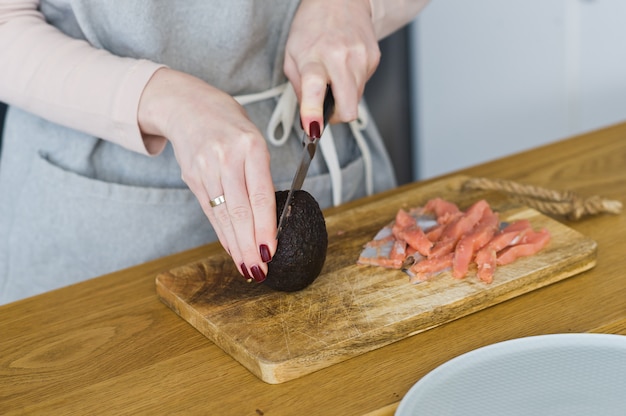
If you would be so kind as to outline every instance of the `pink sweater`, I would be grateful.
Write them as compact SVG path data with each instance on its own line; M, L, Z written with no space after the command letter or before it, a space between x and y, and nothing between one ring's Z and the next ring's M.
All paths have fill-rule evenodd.
M118 57L104 50L95 48L85 41L68 37L46 22L44 17L38 10L39 0L3 0L0 4L0 101L19 107L52 121L113 142L136 152L153 155L159 153L165 145L164 139L142 137L137 121L137 111L142 92L151 77L162 65L150 61ZM409 22L429 0L370 0L373 23L378 37L382 38Z

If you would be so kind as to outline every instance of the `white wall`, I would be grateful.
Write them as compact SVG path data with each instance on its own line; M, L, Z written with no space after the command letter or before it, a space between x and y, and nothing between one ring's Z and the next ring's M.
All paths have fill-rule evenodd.
M413 97L414 101L414 179L427 178L486 161L572 135L626 120L626 0L432 0L412 26Z
M577 113L577 118L573 121L573 125L576 130L584 131L621 121L626 119L626 0L608 0L582 1L578 0L576 9L579 16L579 69L579 97Z

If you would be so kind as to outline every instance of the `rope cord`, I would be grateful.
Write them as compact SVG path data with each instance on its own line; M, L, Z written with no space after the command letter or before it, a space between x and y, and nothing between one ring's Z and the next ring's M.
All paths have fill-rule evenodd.
M620 201L605 199L599 196L593 196L586 198L580 196L571 191L558 191L501 179L473 178L465 182L463 186L464 189L503 191L513 197L516 201L547 214L555 214L564 216L571 220L578 220L586 216L608 213L613 214L620 214L623 205Z

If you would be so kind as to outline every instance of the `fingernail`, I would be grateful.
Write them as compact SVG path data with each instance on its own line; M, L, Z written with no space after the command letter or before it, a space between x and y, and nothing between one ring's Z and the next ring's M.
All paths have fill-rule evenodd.
M314 139L319 139L321 134L320 133L320 126L318 122L316 121L312 121L314 122L311 122L309 127L310 137Z
M268 245L263 244L261 245L260 246L260 255L264 263L267 263L271 261L271 256Z
M243 273L243 275L246 280L251 281L252 279L252 278L249 273L247 268L244 263L241 263L240 267Z
M255 265L251 267L251 271L255 281L259 283L263 282L266 278L266 277L265 273L261 270L259 266Z

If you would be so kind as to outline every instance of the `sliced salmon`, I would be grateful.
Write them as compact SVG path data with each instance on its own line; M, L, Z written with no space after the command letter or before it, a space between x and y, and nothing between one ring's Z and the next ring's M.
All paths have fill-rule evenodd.
M437 221L441 224L447 224L453 220L457 216L461 214L461 211L456 204L445 200L441 198L433 198L426 203L424 207L424 212L431 212L435 214L437 218Z
M468 232L478 223L482 216L484 210L490 209L489 204L484 200L480 200L468 208L466 212L463 215L459 216L447 226L442 235L442 239L452 238L458 241L464 234Z
M416 218L403 209L398 209L393 226L396 227L405 228L409 227L416 226L417 222L416 223Z
M493 277L495 270L497 266L497 254L495 250L488 250L481 250L477 253L475 257L475 261L477 268L477 277L482 281L486 283L490 283L493 281Z
M408 272L408 269L413 265L425 259L426 258L417 252L415 252L411 254L408 254L404 261L402 266L401 269L406 272Z
M407 242L400 239L396 239L393 243L389 256L390 260L392 260L394 267L400 269L404 261L407 256Z
M483 211L483 215L481 219L475 227L461 238L457 244L454 252L453 263L453 277L460 279L465 277L469 269L469 266L478 250L482 248L490 242L499 227L499 217L489 207Z
M509 264L521 257L532 256L541 250L549 243L551 236L548 230L545 228L539 231L532 231L527 232L518 244L506 248L497 254L497 265L504 265Z
M485 200L481 200L471 206L466 212L456 216L450 223L444 226L444 228L430 251L429 257L435 258L446 255L454 251L457 243L463 235L470 231L478 222L482 216L484 209L490 209L488 204Z
M391 253L396 239L392 232L392 228L391 224L382 228L371 241L367 242L361 252L357 261L357 264L377 266L388 268L399 268L397 265L397 260L391 260Z
M365 244L356 263L403 270L409 275L411 283L419 283L450 269L454 278L462 278L467 275L472 264L476 264L477 276L482 282L492 283L496 267L514 262L517 258L532 255L544 248L551 238L547 230L534 231L529 221L525 219L508 224L500 223L498 214L493 212L486 200L479 200L465 211L460 211L455 204L439 198L433 198L422 207L407 209L399 209L393 221L381 229L372 240Z
M446 224L438 224L438 225L431 228L426 234L426 238L427 236L428 240L434 243L440 239L442 234L445 229Z
M428 280L431 277L451 267L453 258L453 253L449 253L449 254L435 258L426 258L416 263L405 271L409 274L411 283L416 283Z
M435 242L432 248L428 257L431 258L436 258L444 256L453 253L455 247L457 242L456 238L449 238L445 239L441 238Z
M477 275L479 279L490 284L493 280L493 275L497 266L497 252L512 244L515 244L527 231L532 230L530 222L526 219L521 219L510 224L494 235L490 242L478 251L474 260L477 266Z
M421 254L426 256L428 255L433 244L426 236L423 230L418 224L417 219L404 210L400 209L397 213L395 223L392 228L392 232L396 238L406 241L409 246L416 250Z
M487 247L496 251L499 251L512 244L515 244L519 238L524 235L524 233L532 229L530 222L526 219L513 222L497 233L489 243Z

